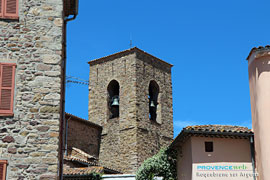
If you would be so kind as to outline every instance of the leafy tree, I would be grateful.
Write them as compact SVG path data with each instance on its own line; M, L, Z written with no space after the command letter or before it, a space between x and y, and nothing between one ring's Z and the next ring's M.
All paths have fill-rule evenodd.
M136 176L136 180L153 180L155 176L158 176L163 177L164 180L177 180L176 165L177 152L176 151L169 148L162 148L157 154L150 158L144 161L144 162L138 170Z

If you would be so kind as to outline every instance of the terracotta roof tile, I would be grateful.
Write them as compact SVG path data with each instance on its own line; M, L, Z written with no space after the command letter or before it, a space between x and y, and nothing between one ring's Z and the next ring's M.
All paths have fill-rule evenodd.
M73 147L72 148L71 155L76 157L79 158L86 160L90 159L95 160L97 160L97 158L88 154L85 152L77 148Z
M81 163L83 163L89 166L90 167L102 167L103 169L104 170L112 172L112 174L118 173L116 174L120 174L122 173L118 170L115 170L115 169L103 166L101 164L93 162L86 161L86 160L75 157L69 156L64 156L64 160L76 162ZM73 168L65 167L67 170L66 172L72 172L74 171L69 170L70 169L76 169L78 168ZM73 172L77 172L80 170L73 170L75 171ZM79 169L83 169L86 167L81 167L83 168L79 168ZM88 172L88 170L85 170L85 172ZM64 173L65 175L65 171Z
M247 58L248 61L250 57L253 52L260 51L269 51L270 49L270 45L265 45L267 46L261 46L252 48L252 49L249 54Z
M170 147L174 147L179 145L183 143L185 140L186 139L191 136L199 136L214 137L218 137L241 138L248 138L252 136L253 136L253 131L250 129L246 127L237 126L227 125L196 125L194 126L188 126L184 128L183 129L174 140L171 144Z
M75 148L77 153L77 154L72 155L64 156L64 160L69 161L80 163L82 163L84 165L88 165L90 167L94 167L92 166L98 167L102 167L105 171L109 171L113 174L117 173L120 174L122 173L118 170L113 169L102 165L97 162L98 159L94 159L94 161L93 162L92 158L96 158L86 153L79 149ZM87 172L88 172L88 170L84 170ZM78 171L80 170L76 170L76 172ZM70 168L73 169L75 168Z
M73 161L86 164L95 166L98 164L94 162L93 162L80 158L73 156L64 156L64 160L71 161Z
M66 175L85 175L93 173L103 173L104 169L103 167L95 166L91 166L89 167L73 168L65 167L64 170L63 174Z
M193 126L188 126L184 128L183 129L183 130L192 131L198 131L210 132L208 131L215 132L226 132L243 133L252 133L252 132L249 128L245 127L238 126L224 125L197 125Z
M140 49L136 47L133 47L133 48L118 52L104 57L92 60L87 63L91 65L98 63L107 61L113 58L117 58L125 56L135 52L137 52L141 53L158 61L164 65L167 65L171 67L174 65L167 63L167 62L160 59Z

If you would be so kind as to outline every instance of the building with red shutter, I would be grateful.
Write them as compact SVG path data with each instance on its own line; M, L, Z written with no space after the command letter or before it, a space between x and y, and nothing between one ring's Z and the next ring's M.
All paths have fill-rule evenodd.
M26 0L0 0L0 105L0 180L25 179L54 179L61 178L63 161L65 122L63 119L64 105L65 60L66 52L66 23L75 17L77 13L76 0L36 0L32 1ZM69 15L75 15L69 20Z

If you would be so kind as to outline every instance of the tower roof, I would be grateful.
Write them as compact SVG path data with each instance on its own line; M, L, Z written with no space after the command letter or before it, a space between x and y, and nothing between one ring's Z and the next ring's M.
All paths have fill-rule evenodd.
M136 47L133 47L133 48L118 52L104 57L92 60L88 62L89 65L93 65L106 62L107 61L108 61L125 56L129 55L130 54L136 53L141 54L147 56L152 59L157 61L162 64L172 67L173 65L166 62L146 52Z

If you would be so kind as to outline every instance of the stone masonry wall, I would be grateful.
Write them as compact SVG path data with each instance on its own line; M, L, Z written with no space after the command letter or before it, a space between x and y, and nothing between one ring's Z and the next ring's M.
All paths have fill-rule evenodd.
M171 74L171 70L169 66L160 65L158 61L157 61L146 56L142 55L137 57L137 64L136 75L137 81L136 85L137 97L137 119L138 135L137 139L138 157L138 164L141 164L143 161L157 153L161 148L167 146L172 142L173 138L173 122L172 99L172 89ZM149 106L148 102L149 86L151 80L155 80L159 87L158 103L157 114L157 120L156 122L149 119Z
M103 131L100 154L100 160L102 164L111 168L119 170L124 173L135 173L138 168L145 159L152 156L159 151L161 147L166 146L170 143L173 137L172 106L171 66L154 59L150 56L140 52L135 52L123 56L117 57L108 61L104 60L99 63L90 64L89 106L89 120L99 124L103 127ZM119 118L109 119L107 111L107 87L110 81L116 79L120 85L120 114ZM149 119L149 110L148 91L150 80L155 80L160 88L158 112L159 122L154 122Z
M63 30L62 16L63 6L62 0L19 0L19 20L4 20L0 19L0 62L5 63L17 63L16 72L14 106L14 116L6 117L0 115L0 159L8 160L7 175L7 180L18 179L22 180L51 179L56 179L58 170L59 142L60 97L61 91L61 69Z
M99 154L100 142L100 137L102 128L92 125L90 125L85 119L83 123L83 120L76 120L75 118L71 118L67 117L68 121L68 129L67 146L69 154L70 154L73 147L77 148L83 151L92 156L94 156L98 158Z

